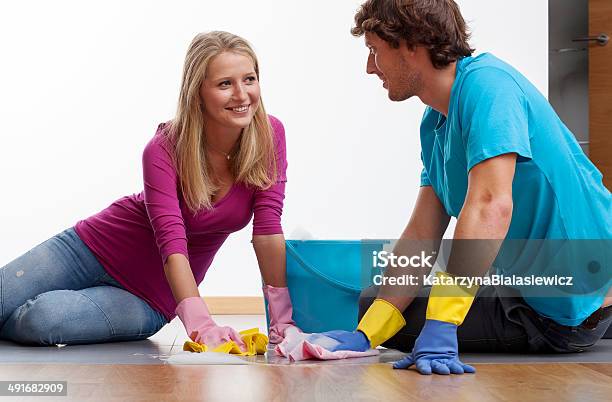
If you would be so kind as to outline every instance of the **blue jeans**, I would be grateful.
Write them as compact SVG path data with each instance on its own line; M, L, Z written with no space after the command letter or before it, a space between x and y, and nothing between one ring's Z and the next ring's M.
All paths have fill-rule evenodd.
M138 340L145 339L160 330L167 322L166 318L140 298L126 290L110 276L89 249L78 236L73 228L69 228L37 246L0 269L0 338L24 344L35 345L80 344Z

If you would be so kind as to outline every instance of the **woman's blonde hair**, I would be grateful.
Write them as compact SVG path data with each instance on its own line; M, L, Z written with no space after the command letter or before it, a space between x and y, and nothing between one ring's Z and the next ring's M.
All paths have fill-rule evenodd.
M173 146L173 158L177 171L183 196L187 206L194 214L202 208L212 209L212 198L218 188L213 181L211 168L207 159L206 144L204 132L206 124L200 100L200 89L210 62L217 56L225 52L237 53L249 57L252 61L259 81L259 70L257 58L248 42L239 36L224 31L213 31L196 35L190 45L186 55L176 116L169 124L169 129L165 131ZM261 98L258 107L249 125L244 128L237 145L237 150L231 161L230 169L236 181L261 189L269 188L276 180L277 170L274 142L271 126Z

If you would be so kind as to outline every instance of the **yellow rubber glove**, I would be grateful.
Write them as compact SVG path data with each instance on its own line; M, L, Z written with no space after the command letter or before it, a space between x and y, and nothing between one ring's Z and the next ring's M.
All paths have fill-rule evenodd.
M474 300L478 287L475 285L470 288L454 284L454 278L451 274L444 272L437 272L438 283L433 285L430 294L426 314L426 319L429 319L451 323L458 326L462 324Z
M372 348L375 348L396 334L406 323L402 314L393 304L383 299L375 299L358 324L357 329L365 334L369 341Z
M212 351L210 352L224 353L242 356L252 356L258 354L264 354L266 351L268 343L268 337L264 334L260 333L258 327L246 330L240 331L241 338L247 347L246 351L241 350L239 346L233 341L226 342L211 350L205 344L188 341L184 342L183 350L198 353Z

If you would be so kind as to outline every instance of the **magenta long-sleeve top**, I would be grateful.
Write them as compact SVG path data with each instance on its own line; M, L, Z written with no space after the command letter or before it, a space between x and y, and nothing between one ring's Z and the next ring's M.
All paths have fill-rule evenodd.
M226 195L213 204L213 209L203 209L194 214L187 208L180 190L180 181L171 156L172 152L163 133L166 125L160 124L154 136L145 147L142 158L144 191L138 194L122 197L100 212L76 223L75 229L80 238L91 250L110 275L129 291L145 300L170 321L175 315L176 304L164 272L164 264L168 256L176 253L185 255L188 259L197 284L201 283L216 253L229 235L245 227L253 216L253 235L282 234L281 221L287 168L284 126L278 119L269 116L274 136L278 169L277 182L264 191L235 182Z

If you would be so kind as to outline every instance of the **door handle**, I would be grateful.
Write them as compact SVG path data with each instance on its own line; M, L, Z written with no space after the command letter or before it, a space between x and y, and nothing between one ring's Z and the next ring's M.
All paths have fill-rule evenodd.
M585 42L596 41L600 46L604 46L608 43L609 39L608 35L604 33L601 33L601 34L597 36L593 36L581 37L572 39L572 42Z

